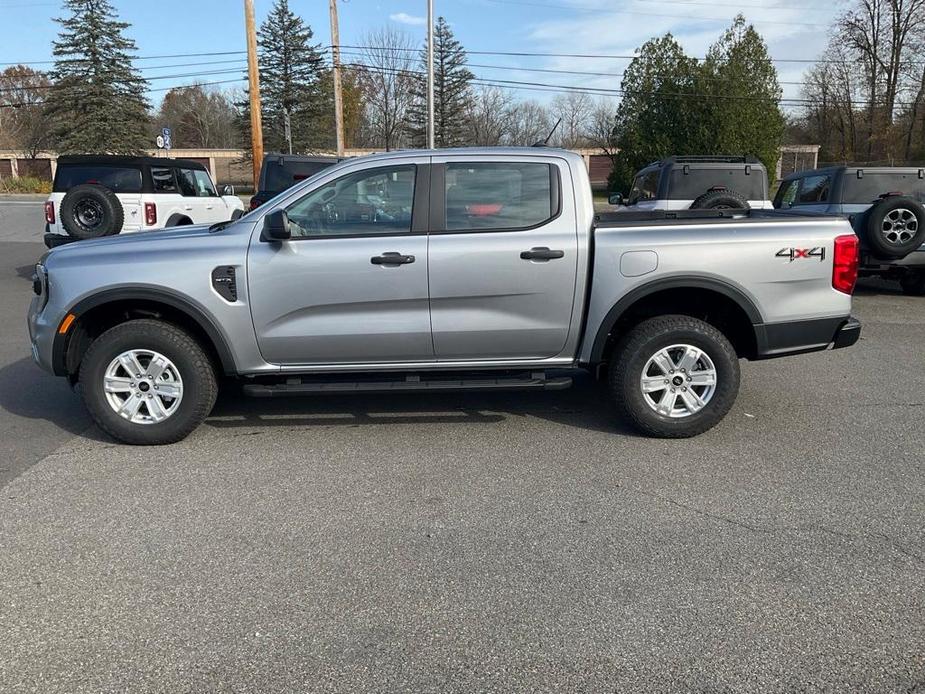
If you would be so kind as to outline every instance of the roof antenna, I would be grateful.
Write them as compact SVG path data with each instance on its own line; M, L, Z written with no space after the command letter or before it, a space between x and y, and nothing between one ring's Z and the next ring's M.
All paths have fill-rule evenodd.
M542 141L535 142L532 146L535 147L546 147L557 129L563 120L560 117L546 138Z

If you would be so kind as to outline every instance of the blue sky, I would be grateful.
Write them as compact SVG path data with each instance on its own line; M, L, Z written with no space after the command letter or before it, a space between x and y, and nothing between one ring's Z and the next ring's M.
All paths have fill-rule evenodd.
M671 30L691 54L701 56L739 10L766 36L773 58L816 58L827 43L827 25L848 5L848 0L610 0L435 0L436 14L445 16L463 44L468 50L627 55L647 39ZM122 19L131 23L130 33L142 57L196 53L244 51L243 0L112 0ZM470 56L474 71L479 77L616 89L627 60L590 58L484 56ZM0 63L23 62L41 68L51 57L51 43L58 30L52 18L61 12L61 3L52 1L0 0L0 24L3 28ZM341 43L360 44L365 33L387 24L403 29L420 41L424 37L425 0L340 0ZM167 87L195 82L236 80L243 54L205 57L139 60L145 76L152 79L152 101L157 103ZM329 44L328 0L290 0L290 6L313 27L317 42ZM798 83L807 64L778 62L781 81ZM527 68L605 73L612 76L598 76L527 72ZM540 91L519 91L519 97L546 101L554 94ZM273 0L255 0L258 24L269 10ZM800 84L784 84L785 97L799 97ZM206 72L214 73L191 78L174 76ZM213 64L192 66L199 61Z

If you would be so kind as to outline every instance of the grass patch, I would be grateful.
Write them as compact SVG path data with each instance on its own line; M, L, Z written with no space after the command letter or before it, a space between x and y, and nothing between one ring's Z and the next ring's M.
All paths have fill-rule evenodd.
M0 179L0 194L47 194L51 192L52 182L34 177L21 177L15 178L9 177Z

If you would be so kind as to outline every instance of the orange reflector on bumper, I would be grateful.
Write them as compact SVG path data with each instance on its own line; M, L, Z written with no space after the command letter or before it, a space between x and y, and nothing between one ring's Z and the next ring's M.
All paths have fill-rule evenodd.
M76 318L75 314L68 314L62 322L59 327L58 334L66 334L69 329Z

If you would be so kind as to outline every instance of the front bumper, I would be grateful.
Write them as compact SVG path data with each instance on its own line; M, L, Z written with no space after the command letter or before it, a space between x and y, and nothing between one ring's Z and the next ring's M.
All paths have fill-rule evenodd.
M48 372L55 373L53 355L55 335L60 321L50 322L47 307L41 307L42 301L40 297L34 297L31 303L27 319L32 357L36 364Z
M860 338L861 324L855 317L839 317L754 325L757 351L757 358L764 359L823 350L831 346L835 349L845 348L855 344Z

